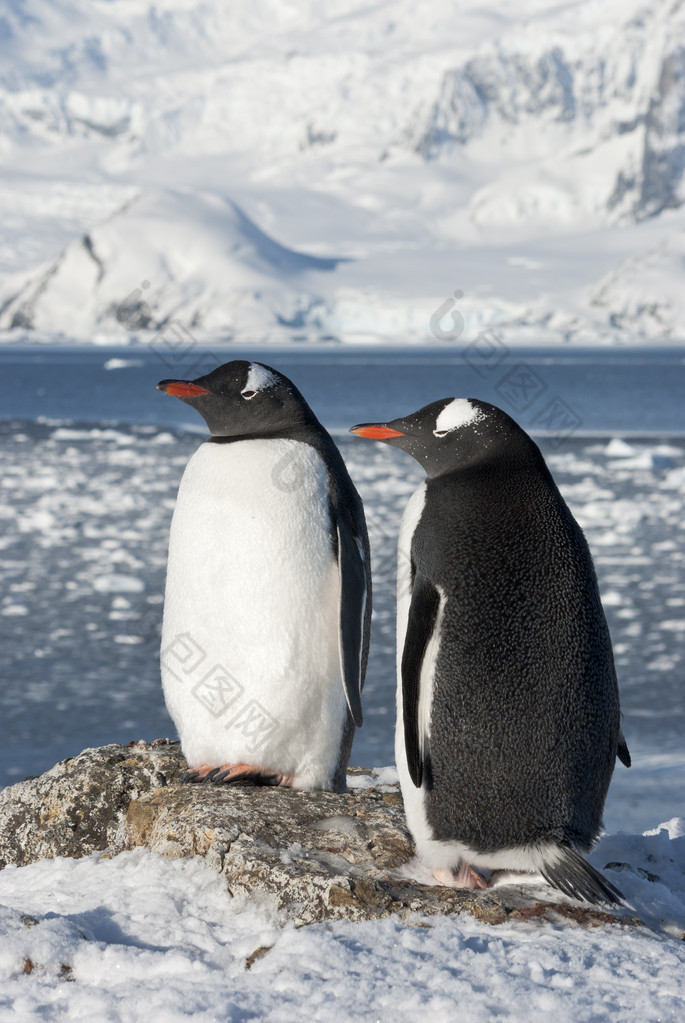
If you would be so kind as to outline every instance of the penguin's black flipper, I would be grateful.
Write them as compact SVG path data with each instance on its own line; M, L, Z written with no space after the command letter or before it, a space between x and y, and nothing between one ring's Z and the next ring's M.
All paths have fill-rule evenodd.
M632 762L625 738L622 731L620 731L618 740L617 755L618 759L627 767L630 767Z
M418 574L415 578L407 621L406 636L401 665L405 745L409 774L414 784L418 789L423 782L425 753L423 738L420 734L418 718L421 670L427 646L434 630L440 603L439 593L429 580Z
M348 523L339 519L337 523L338 558L340 585L339 624L339 641L341 672L348 707L356 726L361 727L363 721L361 704L362 666L366 613L366 604L368 599L365 568L361 549Z
M552 865L545 865L540 872L548 883L572 898L597 904L621 904L624 899L623 894L596 870L579 854L569 846L560 846L561 857Z

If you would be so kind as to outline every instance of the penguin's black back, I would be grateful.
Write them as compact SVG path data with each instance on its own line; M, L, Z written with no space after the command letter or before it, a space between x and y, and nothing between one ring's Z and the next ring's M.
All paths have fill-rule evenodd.
M460 840L482 853L551 839L588 850L601 826L601 815L615 760L619 730L619 701L611 645L590 553L583 534L561 496L536 446L531 441L522 457L483 468L449 473L427 480L424 509L412 539L412 567L447 594L433 684L430 739L426 762L426 812L436 840Z

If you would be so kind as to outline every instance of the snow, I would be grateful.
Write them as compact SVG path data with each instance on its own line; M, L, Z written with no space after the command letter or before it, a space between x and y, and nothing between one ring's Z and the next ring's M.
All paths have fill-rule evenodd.
M666 336L682 336L682 268L685 257L685 230L681 228L666 233L662 240L646 252L625 260L594 284L588 293L592 306L609 310L613 323L619 327L628 324L645 338L660 339Z
M262 900L232 901L219 878L200 861L176 861L137 851L112 859L56 860L0 871L0 1019L151 1021L233 1019L413 1022L428 1014L437 1022L521 1020L680 1022L685 1011L685 849L682 675L685 579L680 539L685 483L683 441L572 438L561 450L544 450L551 469L589 538L612 631L632 769L616 768L605 811L609 831L590 858L621 889L647 929L514 921L494 928L467 917L325 924L295 931ZM8 684L1 693L1 764L9 781L38 772L89 744L171 733L159 690L158 655L167 531L179 478L198 438L149 425L100 427L26 422L5 425L0 452L0 567L5 591L0 606ZM422 475L400 452L339 437L339 444L368 509L375 587L372 659L365 689L365 724L355 740L353 763L388 764L392 758L394 683L394 579L399 515ZM349 776L349 785L385 788L398 780L394 766ZM273 946L247 970L246 959L261 946ZM39 921L34 927L21 922L22 913Z
M660 443L615 437L610 442L578 439L546 456L594 551L611 626L634 768L616 770L606 809L610 830L590 858L624 893L647 928L604 927L582 930L569 923L513 922L494 928L467 917L325 924L295 931L258 898L243 904L229 897L221 880L200 861L165 860L140 850L117 857L48 861L0 872L0 1019L90 1019L146 1023L222 1019L416 1022L428 1013L436 1022L514 1020L680 1022L685 1007L685 827L681 808L685 779L681 686L685 584L679 539L685 483L683 442ZM3 646L11 655L1 713L8 730L1 749L11 779L37 773L85 744L170 733L161 703L157 663L166 538L176 485L197 438L151 427L26 424L11 429L0 449L3 538L0 566L6 590L0 619L10 628ZM403 505L420 477L399 452L338 439L368 511L376 587L373 658L365 693L365 725L354 744L353 762L387 764L392 755L394 671L393 589L397 524ZM392 785L398 773L388 766L369 775L349 775L350 787ZM246 959L262 946L273 946L247 970ZM672 469L654 464L657 451L672 459ZM26 927L21 914L39 921ZM625 467L638 458L643 468Z
M496 324L510 342L677 340L685 329L685 301L680 283L685 224L682 115L685 79L680 72L683 11L668 0L559 4L551 0L530 0L514 14L503 0L470 10L443 0L400 0L392 5L282 3L266 0L228 7L219 0L115 0L103 5L81 0L15 0L5 5L0 42L4 64L0 79L0 272L0 327L6 340L121 342L141 334L183 347L195 340L342 340L443 341ZM457 305L443 321L434 316L457 296Z
M395 766L372 769L370 773L361 775L353 774L348 775L347 783L349 789L353 789L376 788L381 791L390 791L390 787L399 781L399 775Z
M87 337L97 325L108 324L120 334L154 328L169 342L181 347L193 344L195 327L202 325L205 330L233 330L237 313L243 329L259 326L266 304L276 319L291 320L297 317L303 289L310 274L330 272L336 261L309 256L287 249L262 233L235 203L225 197L181 190L142 194L127 202L118 213L76 240L25 284L3 312L4 324L30 320L34 330L49 331L62 322L70 335Z
M468 9L445 0L398 0L392 6L258 0L240 6L213 0L8 1L0 18L0 340L127 346L141 338L162 358L189 354L201 338L219 351L226 342L383 341L453 345L494 327L507 344L677 342L685 333L682 9L666 0L530 1L515 11L502 0ZM321 925L295 931L260 903L238 904L205 866L141 853L41 863L0 872L0 1019L178 1020L183 1019L451 1020L680 1021L685 1013L682 817L684 776L682 691L684 579L680 536L685 483L682 446L614 438L609 445L574 442L548 460L591 543L610 620L634 767L615 774L606 809L610 831L592 858L626 893L651 930L518 923L492 928L468 919ZM166 535L175 489L193 439L149 428L144 447L131 429L44 423L23 424L0 454L0 565L7 679L1 699L7 735L0 749L5 779L36 773L83 745L169 730L159 697L157 654ZM396 451L345 451L368 510L378 594L364 725L354 751L365 763L388 763L391 745L392 606L381 594L392 592L398 512L418 481ZM103 366L122 382L140 360L108 357ZM246 957L265 944L274 947L246 970ZM392 784L394 768L384 768L375 783Z
M644 836L616 835L603 840L600 859L631 863L617 877L636 908L648 918L649 928L611 926L582 929L570 923L509 922L494 928L465 915L439 918L421 917L360 923L334 922L296 929L277 915L266 898L233 899L221 878L199 859L180 861L138 849L110 859L100 853L80 860L58 859L0 871L0 1018L87 1019L136 1023L254 1019L276 1022L300 1018L336 1023L363 1019L413 1023L428 1014L434 1023L451 1023L455 1016L472 1021L546 1021L552 1016L563 1023L679 1021L685 1009L685 943L679 939L685 926L685 820L675 818Z

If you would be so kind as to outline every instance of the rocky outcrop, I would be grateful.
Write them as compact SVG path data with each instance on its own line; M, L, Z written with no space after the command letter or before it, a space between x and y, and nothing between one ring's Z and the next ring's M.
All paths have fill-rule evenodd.
M463 891L422 884L410 878L406 866L414 851L405 825L401 796L396 785L383 784L375 772L352 768L349 779L356 786L344 794L268 788L181 784L180 779L187 766L177 744L161 740L126 747L114 745L88 750L53 767L43 775L17 784L0 792L0 867L59 856L83 857L99 850L110 855L141 846L170 857L200 856L224 877L231 895L266 897L297 925L330 919L366 920L418 912L431 915L464 911L493 925L509 919L564 918L586 925L634 921L617 911L607 912L571 903L542 886L505 885L482 892Z

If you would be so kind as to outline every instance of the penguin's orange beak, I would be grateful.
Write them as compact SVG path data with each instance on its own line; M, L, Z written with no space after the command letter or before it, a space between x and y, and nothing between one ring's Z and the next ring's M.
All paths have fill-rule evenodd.
M359 436L371 439L382 440L393 437L404 436L402 432L389 427L384 424L360 424L360 425L350 428L349 432Z
M167 394L178 397L186 397L210 394L211 392L191 382L178 380L163 380L156 385L158 389Z

